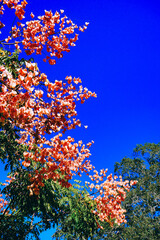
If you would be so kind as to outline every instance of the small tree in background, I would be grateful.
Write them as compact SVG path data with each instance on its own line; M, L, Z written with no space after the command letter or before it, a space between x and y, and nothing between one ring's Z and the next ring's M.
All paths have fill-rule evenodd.
M126 197L125 201L123 202L123 206L126 210L126 217L127 223L120 226L107 231L104 228L103 233L103 239L119 240L120 239L128 240L137 239L142 239L146 240L151 239L158 240L160 237L160 230L159 226L160 222L160 144L148 143L142 145L138 145L134 150L132 158L124 157L122 161L115 164L115 174L121 175L125 181L126 178L130 181L136 180L137 184L131 188Z
M133 158L125 158L119 163L115 163L115 173L122 175L123 179L134 180L138 180L136 186L132 187L131 191L128 193L123 206L126 210L126 217L127 223L123 229L119 231L122 237L123 235L123 239L151 239L158 240L160 237L160 230L159 226L160 222L160 144L153 144L147 143L143 145L138 145L134 150Z

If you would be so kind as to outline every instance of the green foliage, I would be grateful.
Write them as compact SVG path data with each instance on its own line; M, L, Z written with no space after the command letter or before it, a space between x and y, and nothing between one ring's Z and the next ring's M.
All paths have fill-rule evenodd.
M126 210L126 216L127 224L116 229L114 238L110 239L125 239L129 240L134 239L142 239L147 240L149 239L156 240L160 239L160 230L159 226L160 222L160 144L148 143L143 145L139 145L134 149L133 158L125 158L119 163L115 163L115 173L121 175L123 179L128 180L136 180L138 181L136 185L132 187L131 191L127 195L127 197L124 203L124 207Z
M30 233L34 239L39 239L38 237L41 232L52 227L58 226L56 232L53 236L57 239L78 239L87 239L95 234L97 230L97 220L94 214L90 213L94 206L94 202L91 201L87 196L88 194L84 187L82 189L81 187L77 188L77 184L68 189L61 186L58 182L56 183L52 181L46 181L44 186L41 190L38 196L34 195L30 196L28 191L26 191L27 185L29 184L27 174L23 169L16 179L9 186L4 188L2 192L8 195L8 200L10 200L9 206L7 209L12 213L9 215L2 214L0 217L0 239L27 239L28 234Z
M23 58L19 60L19 52L20 51L16 50L13 52L7 51L9 50L5 50L2 48L0 48L0 65L2 65L9 70L12 74L15 79L17 76L17 69L24 65L26 61L24 58ZM29 61L32 62L33 60L33 58L30 58Z
M69 240L74 239L88 239L90 236L91 240L97 230L97 224L98 220L96 216L92 213L92 209L93 211L95 206L94 201L93 201L88 197L88 193L84 187L80 187L79 185L75 184L70 188L70 192L67 197L62 199L63 204L65 204L67 208L67 210L65 214L65 218L60 221L55 233L53 236L53 239L65 239Z
M19 168L19 160L20 158L23 159L23 153L27 147L22 145L18 144L16 140L17 139L19 138L18 134L18 130L14 129L10 124L9 121L8 123L2 126L1 124L0 129L1 129L0 134L0 159L5 165L5 170L6 170L10 169L11 171L16 170Z

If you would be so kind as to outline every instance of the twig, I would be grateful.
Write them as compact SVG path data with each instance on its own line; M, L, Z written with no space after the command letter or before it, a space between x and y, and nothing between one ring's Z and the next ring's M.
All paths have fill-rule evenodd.
M22 41L17 42L17 41L13 43L1 43L5 40L1 40L0 43L0 44L5 45L13 45L22 43Z

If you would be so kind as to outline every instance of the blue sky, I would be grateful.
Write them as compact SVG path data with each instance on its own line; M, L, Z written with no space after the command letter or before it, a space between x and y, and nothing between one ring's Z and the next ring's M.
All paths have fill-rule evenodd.
M82 140L86 143L91 140L96 141L91 150L92 155L91 159L93 164L97 169L108 168L109 172L113 172L115 162L120 160L127 155L131 155L134 147L138 144L143 144L147 142L159 143L160 127L160 66L160 5L159 1L123 0L67 0L30 0L26 9L28 13L33 12L35 16L42 15L45 9L54 11L64 9L66 15L79 25L83 25L86 21L90 23L86 32L79 34L79 40L74 48L72 48L70 53L64 54L63 58L57 61L56 66L50 66L38 60L39 66L41 71L46 73L50 80L60 79L64 80L65 76L70 75L81 78L84 86L97 93L97 99L89 99L84 105L78 105L77 111L82 124L88 125L88 129L83 128L79 128L67 134L73 136L77 140ZM50 233L42 234L42 240L49 239ZM9 24L12 16L6 17Z

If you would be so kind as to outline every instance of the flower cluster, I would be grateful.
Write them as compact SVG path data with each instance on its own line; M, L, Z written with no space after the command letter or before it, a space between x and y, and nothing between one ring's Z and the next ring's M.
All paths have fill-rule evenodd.
M45 9L45 14L38 17L38 20L32 20L25 23L27 24L23 24L18 21L16 26L12 27L11 36L9 36L4 40L8 43L13 39L19 39L13 43L20 52L20 45L22 44L23 48L24 48L27 55L30 55L34 53L39 54L45 53L44 62L48 61L53 66L56 62L55 58L62 58L64 52L70 52L70 46L75 46L75 43L78 39L78 34L74 31L78 30L83 32L87 27L89 23L87 21L84 26L79 27L75 24L66 16L62 16L64 11L63 10L57 11L53 15L52 11L46 11ZM15 14L21 21L23 18L25 13L24 9L27 3L25 0L19 4L17 0L6 0L5 3L9 7L16 10ZM34 14L31 12L31 18L34 18Z
M4 197L1 193L0 196L0 213L2 213L6 215L10 214L9 213L8 209L7 211L7 207L9 203L9 202L5 200L6 196ZM4 186L8 186L11 182L15 180L16 173L13 177L9 175L7 176L8 180L7 178L6 183L1 184Z
M19 18L17 19L22 20L24 17L25 12L24 10L27 4L28 3L24 0L23 1L19 0L0 0L0 4L2 2L3 5L2 5L0 9L0 14L4 14L4 9L3 4L4 6L6 4L9 8L14 9L15 9L15 15Z
M122 208L121 203L125 200L126 196L126 191L129 191L130 187L134 185L138 182L134 181L130 182L126 180L127 181L122 181L122 179L120 176L119 180L115 180L119 177L115 176L113 178L112 174L109 175L105 181L104 179L108 170L109 169L103 170L105 169L102 169L99 175L98 171L94 170L94 174L93 175L89 175L90 179L95 183L85 182L89 186L90 190L94 192L91 197L96 203L96 210L93 210L93 213L99 216L99 218L102 222L105 221L109 222L112 227L114 223L115 223L119 225L126 222L124 213L127 212ZM101 228L98 223L96 224Z
M49 82L46 75L39 72L36 64L30 62L26 62L26 67L17 69L18 78L14 79L12 75L4 66L0 66L1 76L2 90L0 93L0 122L5 124L9 121L12 125L21 129L21 137L19 143L27 144L29 148L29 152L24 152L24 160L21 164L28 168L33 161L41 165L41 170L34 173L31 179L31 186L37 194L39 188L42 184L43 179L49 179L58 180L63 185L69 187L70 185L68 181L73 177L74 172L82 171L91 167L90 163L86 160L90 155L88 147L86 147L79 142L79 144L75 143L73 138L69 137L65 140L61 139L62 135L66 130L73 129L77 126L81 125L80 120L76 118L77 113L75 109L76 105L76 101L80 100L82 102L92 96L96 97L96 94L89 91L81 86L75 87L82 81L78 78L66 77L66 82L58 81L57 80L53 83ZM46 88L46 98L49 101L43 101L43 96L44 92L37 88L41 85ZM49 140L45 136L46 134L50 134L55 133L55 137Z
M8 204L9 203L5 200L4 199L1 193L0 196L0 213L3 213L4 212L6 207Z

